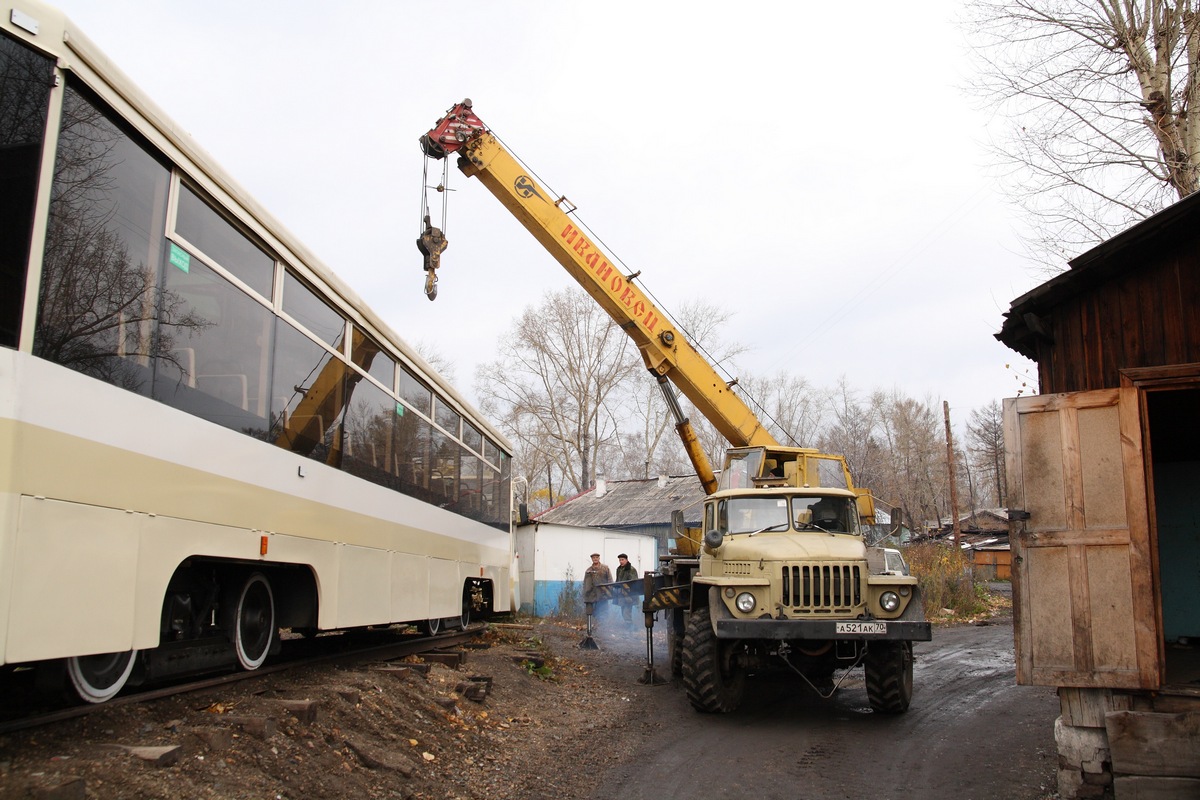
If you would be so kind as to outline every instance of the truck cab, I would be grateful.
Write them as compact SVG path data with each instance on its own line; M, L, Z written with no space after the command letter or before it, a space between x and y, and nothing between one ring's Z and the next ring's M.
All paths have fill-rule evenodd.
M746 674L782 668L792 670L818 691L832 691L834 672L863 665L871 707L881 712L898 713L908 709L912 687L912 643L932 638L917 584L896 551L866 546L863 509L872 510L869 494L853 490L843 458L801 448L757 447L730 450L720 477L718 491L705 499L701 537L684 537L684 548L696 546L689 611L679 624L678 666L692 705L702 711L725 712L738 706Z

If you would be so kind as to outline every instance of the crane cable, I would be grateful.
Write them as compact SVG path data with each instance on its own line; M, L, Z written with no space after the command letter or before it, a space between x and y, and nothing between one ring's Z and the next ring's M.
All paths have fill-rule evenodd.
M591 229L577 214L578 207L572 206L566 213L575 219L579 228L583 230L606 251L612 260L620 265L627 280L632 282L636 279L644 293L668 318L673 325L682 332L689 344L704 356L713 369L725 378L727 386L731 389L740 383L721 364L691 333L687 328L680 324L662 302L658 300L641 278L641 271L633 272L608 244ZM741 386L744 401L756 411L756 415L765 420L778 431L782 431L796 446L802 446L790 432L784 431L779 422L745 388ZM558 194L505 142L493 130L489 129L490 133L536 181L549 191L552 196ZM676 397L682 393L676 388Z

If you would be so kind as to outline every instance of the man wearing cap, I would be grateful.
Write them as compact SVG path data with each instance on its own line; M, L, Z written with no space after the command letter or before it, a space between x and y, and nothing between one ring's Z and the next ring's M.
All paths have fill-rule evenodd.
M599 553L594 553L590 556L591 564L585 571L583 579L583 597L588 614L593 614L598 618L603 608L603 603L595 588L597 585L612 583L612 573L609 567L601 562Z
M623 553L618 555L619 565L616 571L616 580L620 582L632 580L637 578L637 569L629 562L627 554ZM630 594L627 588L623 588L617 601L621 608L623 620L628 624L632 624L632 610L635 600Z

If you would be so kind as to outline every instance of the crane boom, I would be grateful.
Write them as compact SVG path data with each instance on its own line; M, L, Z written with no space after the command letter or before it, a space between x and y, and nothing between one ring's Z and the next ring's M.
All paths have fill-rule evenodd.
M452 107L420 141L426 155L439 160L457 152L459 169L469 177L477 177L634 341L648 370L658 377L670 380L734 447L779 445L742 399L634 283L635 275L622 275L609 256L568 217L566 198L553 199L505 148L473 112L469 99Z

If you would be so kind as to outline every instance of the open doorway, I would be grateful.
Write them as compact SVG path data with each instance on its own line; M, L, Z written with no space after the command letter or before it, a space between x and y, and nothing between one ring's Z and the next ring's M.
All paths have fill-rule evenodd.
M1149 431L1154 518L1153 527L1156 533L1166 685L1200 687L1200 614L1196 602L1200 589L1200 424L1200 384L1180 388L1166 387L1146 390L1147 427Z

